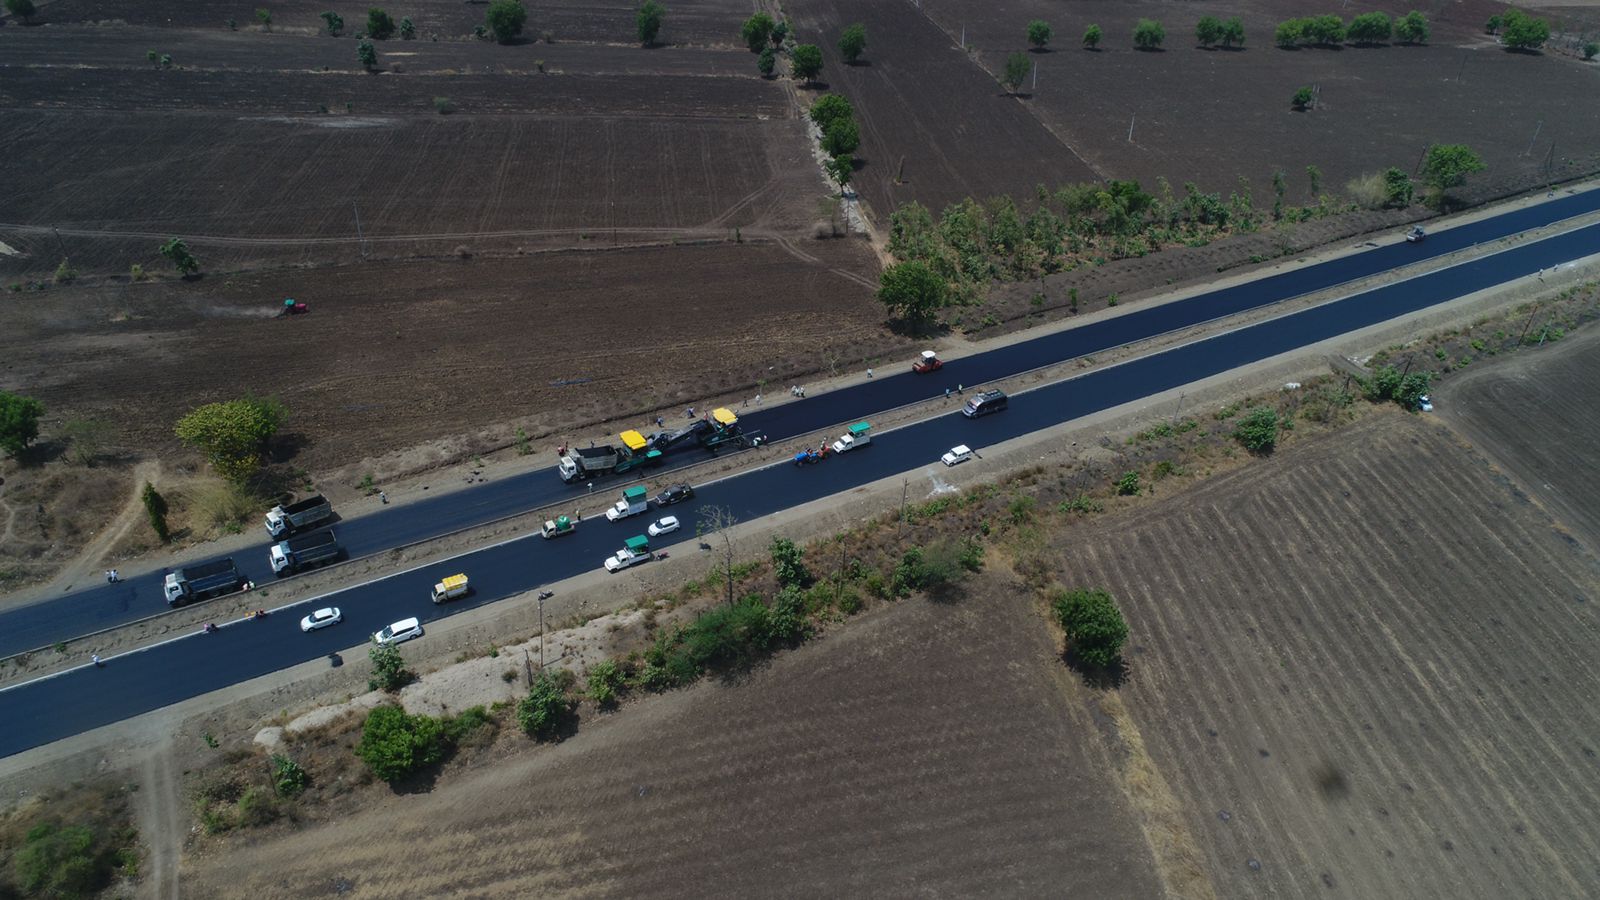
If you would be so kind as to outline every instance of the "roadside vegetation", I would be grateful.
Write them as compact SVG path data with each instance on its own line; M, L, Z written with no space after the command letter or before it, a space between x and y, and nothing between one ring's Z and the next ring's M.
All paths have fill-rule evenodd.
M130 881L139 875L140 861L137 832L133 826L130 787L118 784L105 783L94 785L77 785L47 793L0 817L0 897L76 898L94 896L118 881Z

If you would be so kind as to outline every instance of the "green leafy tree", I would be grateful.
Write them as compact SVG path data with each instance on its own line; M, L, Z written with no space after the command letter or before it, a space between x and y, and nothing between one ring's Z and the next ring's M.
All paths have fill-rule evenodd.
M176 423L175 432L180 440L202 452L219 475L233 483L243 483L253 476L261 467L266 446L287 415L281 403L271 399L244 398L236 400L207 404L190 412Z
M0 390L0 450L4 450L8 456L15 457L22 453L39 435L39 422L44 412L44 405L39 400Z
M1499 15L1492 15L1486 22L1484 27L1487 34L1494 35L1498 33L1502 26L1503 22L1503 16Z
M921 261L911 260L886 267L880 276L880 285L877 296L891 314L913 322L925 322L949 302L949 289L945 279Z
M1509 50L1527 51L1539 48L1548 40L1550 32L1548 23L1544 20L1531 17L1519 10L1509 8L1502 18L1502 28L1501 41Z
M861 23L856 23L847 27L842 33L837 45L840 54L848 64L854 64L859 58L866 47L867 37L865 26Z
M791 67L794 77L808 83L814 80L821 73L823 66L823 57L819 47L811 44L802 44L796 46L791 53Z
M850 182L853 175L855 160L850 153L831 157L825 164L825 168L829 176L838 186L842 197L845 188Z
M1281 21L1275 29L1274 41L1277 46L1284 47L1293 47L1299 44L1304 38L1304 21L1299 19Z
M777 24L767 12L758 12L746 19L741 28L741 35L752 53L758 53L766 46Z
M1346 34L1343 21L1340 17L1332 15L1322 15L1309 18L1304 27L1305 36L1314 44L1330 46L1342 43Z
M1296 90L1292 97L1291 102L1293 109L1300 111L1306 110L1312 102L1313 98L1313 92L1311 88L1307 86L1302 86Z
M860 139L858 126L851 117L832 121L825 130L822 141L822 148L832 157L851 155L859 147Z
M666 7L655 0L647 0L638 9L635 20L637 38L643 46L649 47L655 44L666 13Z
M1087 48L1093 50L1097 48L1103 37L1103 29L1097 24L1092 24L1086 29L1082 39L1082 44Z
M163 543L170 542L170 532L166 517L168 510L168 505L163 496L150 483L146 482L141 491L141 500L152 528L158 538Z
M274 753L270 758L274 790L278 796L287 798L295 796L302 792L309 783L309 777L304 768L288 756Z
M1125 496L1137 496L1141 490L1140 475L1136 472L1130 471L1124 473L1115 483L1118 495Z
M1221 42L1224 48L1230 48L1241 46L1245 43L1245 32L1242 20L1238 17L1231 17L1222 22Z
M1207 15L1202 17L1197 21L1195 33L1197 42L1205 48L1218 43L1222 40L1223 32L1223 26L1221 20L1213 16Z
M402 17L399 22L398 26L399 34L403 40L410 40L415 38L416 32L415 25L409 17Z
M771 43L774 48L781 48L789 35L789 27L786 21L777 21L773 27L769 38Z
M1403 44L1424 44L1428 41L1430 34L1429 24L1425 15L1414 9L1396 21L1394 30L1396 38Z
M1113 665L1119 658L1128 635L1128 627L1113 598L1104 590L1059 591L1052 602L1052 608L1078 658L1088 665L1103 668Z
M1414 196L1414 187L1410 176L1402 170L1391 166L1383 174L1385 198L1385 206L1404 208L1412 203Z
M1143 50L1154 50L1159 49L1164 41L1164 27L1157 21L1149 19L1140 19L1136 25L1133 34L1133 41L1136 48Z
M365 70L371 71L377 67L378 59L375 46L371 41L363 39L359 42L357 47L358 59Z
M5 0L4 5L8 12L20 18L26 23L30 21L37 11L33 0Z
M1014 95L1026 79L1032 65L1024 53L1012 53L1007 57L1000 80L1005 88Z
M181 276L188 277L198 272L200 267L198 260L192 254L184 241L179 238L173 238L159 246L159 251L161 255L171 261Z
M1045 20L1033 20L1028 23L1026 30L1027 41L1036 49L1043 50L1047 46L1052 37L1052 28Z
M256 9L256 16L262 25L263 30L270 30L272 22L272 13L266 9Z
M1240 420L1235 429L1234 436L1246 449L1254 453L1269 453L1275 448L1278 435L1279 423L1277 411L1269 406L1258 406L1253 408Z
M337 37L341 34L344 26L344 20L338 13L331 11L325 11L319 15L325 21L328 32L330 36Z
M510 42L522 33L527 17L527 11L519 0L495 0L489 6L485 19L488 31L502 44Z
M809 111L809 116L822 132L826 133L829 127L837 121L853 121L853 105L840 94L824 93L813 103Z
M1355 16L1349 24L1346 34L1351 42L1359 44L1374 44L1388 41L1393 33L1393 24L1389 16L1381 12L1371 12Z
M804 587L810 583L812 577L803 562L804 550L787 537L774 536L768 548L778 582L782 586L791 586Z
M1464 144L1431 145L1424 159L1422 178L1425 184L1440 194L1464 183L1466 175L1483 170L1485 166L1477 154Z
M768 47L761 50L757 60L758 70L763 77L771 77L775 69L776 63L776 54L772 48Z
M377 777L387 782L393 782L442 760L446 749L442 722L427 715L411 716L399 707L384 705L371 710L364 723L362 736L354 751Z
M527 734L541 740L555 736L571 716L573 705L556 679L548 672L543 672L535 679L528 695L518 703L517 716L519 724Z
M390 14L382 8L376 7L370 7L368 13L366 33L369 38L376 40L386 40L394 35L396 28L395 22Z
M396 691L408 684L415 678L406 668L400 649L393 644L374 644L368 648L372 671L368 684L368 690Z

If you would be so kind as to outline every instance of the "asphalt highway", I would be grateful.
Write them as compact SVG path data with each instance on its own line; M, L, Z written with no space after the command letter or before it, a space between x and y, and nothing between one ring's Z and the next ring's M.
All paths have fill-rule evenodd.
M1433 234L1420 244L1395 243L1060 332L958 360L935 374L911 375L908 363L869 381L775 407L740 411L743 426L777 441L825 429L942 394L946 388L973 387L1060 362L1261 307L1516 234L1600 209L1600 190L1569 195ZM353 559L581 496L586 488L561 483L553 467L386 509L335 525L336 535ZM0 613L0 657L37 649L157 614L166 609L161 590L162 573L153 573L111 585L102 585ZM271 583L268 540L234 556L243 574L259 584ZM669 454L665 465L645 473L649 480L660 484L673 469L705 460L706 452L692 445ZM596 483L596 492L620 489L620 478Z
M392 621L416 615L426 623L600 567L604 559L655 518L670 513L684 522L681 531L655 542L655 548L694 554L696 516L708 505L724 506L745 522L922 466L916 477L920 491L924 474L937 486L944 470L937 457L952 445L966 444L982 452L985 447L1421 309L1600 251L1600 225L1594 225L1292 314L1286 315L1015 395L1007 411L973 421L953 412L874 436L869 446L804 467L784 462L699 487L693 500L614 523L599 517L585 520L574 534L548 541L534 534L340 591L271 615L265 620L227 623L215 634L198 633L112 659L102 669L84 666L0 692L0 757L339 651ZM456 571L469 574L475 593L460 601L437 607L429 601L430 585ZM297 619L314 607L340 606L346 621L321 631L301 634ZM627 573L616 576L622 585L633 581ZM631 571L648 572L649 562Z

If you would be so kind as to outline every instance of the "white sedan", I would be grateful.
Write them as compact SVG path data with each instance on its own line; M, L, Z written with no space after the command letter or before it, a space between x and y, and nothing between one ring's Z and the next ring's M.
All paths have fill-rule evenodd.
M309 632L336 624L342 621L342 614L340 609L332 607L317 610L302 618L300 625L302 632Z
M651 524L647 529L649 536L654 537L658 537L675 531L680 528L680 521L674 516L666 516Z
M965 462L974 458L975 454L971 448L965 445L958 445L947 452L941 457L941 461L947 466L953 466Z

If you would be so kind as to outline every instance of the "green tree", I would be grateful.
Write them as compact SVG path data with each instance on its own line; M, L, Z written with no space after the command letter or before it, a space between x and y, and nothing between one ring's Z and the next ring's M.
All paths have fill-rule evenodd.
M293 797L302 792L309 782L309 777L304 768L288 756L280 754L271 754L270 761L272 771L274 791L280 797Z
M786 21L777 21L773 27L769 39L774 49L781 49L789 34L789 27Z
M517 714L519 724L527 734L541 740L554 737L568 720L572 712L573 704L566 696L565 691L549 672L543 672L535 679L528 695L518 703Z
M824 150L832 157L844 156L853 154L860 144L860 138L858 126L852 118L845 118L832 121L825 130L821 143Z
M666 11L666 7L655 0L645 0L636 13L636 34L641 44L646 47L653 46L656 42Z
M1254 453L1270 453L1275 447L1278 435L1279 424L1277 410L1267 406L1255 406L1240 420L1235 429L1234 436L1246 449Z
M1393 24L1389 16L1381 12L1371 12L1355 16L1349 24L1346 34L1350 41L1357 44L1374 44L1388 41L1393 33Z
M4 5L8 12L20 18L26 23L35 15L37 10L33 0L5 0Z
M948 286L944 279L922 262L913 260L890 265L881 273L878 298L892 315L915 322L922 322L931 318L937 310L947 305L949 297Z
M369 648L369 656L372 668L368 684L368 690L396 691L413 681L415 675L406 669L403 657L399 648L393 644L381 644L373 643Z
M1312 43L1322 45L1336 45L1342 43L1346 34L1343 21L1340 17L1332 15L1322 15L1312 17L1306 21L1304 28L1305 35Z
M589 670L587 678L588 689L586 693L598 707L609 708L616 705L619 692L626 687L626 676L613 660L605 660L596 664Z
M1110 666L1118 660L1128 635L1128 627L1113 598L1104 590L1092 590L1058 591L1052 602L1052 608L1078 658L1088 665L1102 668Z
M284 420L287 411L276 400L248 398L207 404L192 411L177 422L175 432L180 440L202 452L219 475L233 483L244 483L260 469L266 447Z
M1304 111L1309 107L1313 99L1313 92L1311 88L1307 86L1302 86L1296 90L1291 99L1292 108L1299 111Z
M1029 22L1026 28L1027 41L1036 49L1043 50L1048 44L1052 37L1052 28L1045 20L1034 20Z
M1097 48L1103 37L1103 32L1101 28L1098 24L1091 24L1086 30L1082 39L1082 44L1087 48L1093 50Z
M156 51L152 49L147 51L146 58L153 65L158 65L159 63L160 54Z
M379 779L393 782L442 760L446 749L442 722L427 715L411 716L398 706L383 705L371 710L364 723L362 736L354 751Z
M803 562L804 550L787 537L775 536L768 547L778 582L781 586L805 587L811 582L811 576Z
M1132 471L1124 473L1115 483L1118 495L1125 496L1135 496L1139 494L1142 488L1139 473Z
M1232 48L1236 46L1242 46L1245 42L1245 31L1240 17L1231 17L1222 22L1222 31L1221 36L1223 48Z
M1487 34L1492 35L1496 35L1502 26L1503 18L1501 15L1492 15L1486 22L1484 27Z
M485 22L489 31L497 41L503 44L512 42L522 32L527 18L527 11L519 0L495 0L488 7Z
M861 23L856 23L845 28L840 37L837 46L841 55L848 64L854 64L858 59L866 47L867 37L865 26Z
M0 450L4 450L8 456L15 457L22 453L39 435L39 423L45 408L40 400L0 390Z
M73 419L63 424L60 431L61 437L68 443L73 460L81 465L88 466L94 465L106 443L110 434L110 427L103 421L92 419Z
M1202 17L1197 21L1195 33L1197 42L1204 47L1208 47L1221 41L1223 34L1223 26L1221 20L1213 16L1207 15Z
M1391 166L1383 173L1385 197L1385 206L1403 208L1410 205L1414 197L1414 188L1410 176L1402 170Z
M1395 22L1395 37L1403 44L1425 44L1431 34L1426 16L1418 11L1412 10Z
M808 44L802 44L796 46L791 53L791 67L794 77L808 83L815 79L823 69L823 57L820 50L816 45Z
M831 157L825 164L825 168L829 176L839 187L841 197L843 197L844 189L850 182L853 175L855 161L852 155L844 154Z
M1544 20L1531 17L1519 10L1509 8L1502 18L1502 28L1501 41L1509 50L1527 51L1539 48L1548 40L1550 32L1548 23Z
M766 12L758 12L746 19L741 28L741 35L752 53L758 53L766 46L776 26L775 20Z
M325 11L319 15L325 22L330 36L338 37L342 31L344 26L344 21L338 13L331 11Z
M370 7L368 13L366 33L369 38L376 40L387 40L395 34L396 26L394 20L388 12L382 8L376 7Z
M1136 48L1149 51L1159 49L1164 41L1164 27L1157 21L1149 19L1140 19L1136 25L1133 34L1133 41Z
M1017 92L1027 77L1031 64L1024 53L1012 53L1007 57L1001 77L1002 85L1013 94Z
M839 94L825 93L814 102L809 111L809 116L824 134L835 121L853 121L853 106L846 98Z
M198 260L192 254L184 241L179 238L173 238L159 246L159 253L173 263L180 275L187 278L198 272L200 267Z
M270 30L272 22L272 13L266 9L256 9L256 16L262 25L263 30Z
M776 63L776 54L771 47L762 49L758 57L757 63L759 71L763 77L771 77L775 69Z
M170 542L170 533L166 518L168 510L168 505L163 496L150 483L146 482L141 491L141 500L152 528L158 538L163 543Z
M110 880L111 860L92 829L82 825L60 826L52 821L34 826L27 831L23 845L17 850L11 866L23 895L33 897L67 898L92 896Z
M1441 195L1445 192L1464 183L1466 175L1483 170L1485 166L1477 154L1465 145L1431 145L1424 159L1422 181Z
M1284 47L1293 47L1299 44L1304 38L1304 20L1294 19L1281 22L1277 25L1274 35L1274 41L1277 46Z
M377 67L378 61L375 45L371 41L363 39L358 44L358 59L365 70L372 71Z
M1595 42L1591 41L1585 43L1582 48L1582 55L1585 60L1592 60L1598 54L1600 54L1600 42Z
M399 22L398 26L399 34L403 40L410 40L415 38L416 31L414 23L409 17L402 17Z

